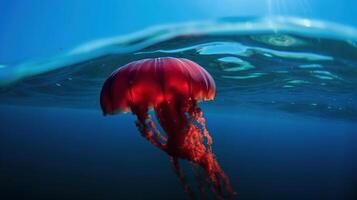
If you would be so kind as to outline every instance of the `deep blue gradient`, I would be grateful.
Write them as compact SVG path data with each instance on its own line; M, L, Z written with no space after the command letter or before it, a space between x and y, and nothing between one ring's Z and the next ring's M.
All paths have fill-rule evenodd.
M0 143L1 183L1 199L186 199L170 167L167 155L156 149L140 136L135 127L133 115L129 114L103 118L98 111L81 111L66 109L37 109L22 107L2 107L1 117L3 125ZM203 107L206 114L208 128L214 138L214 150L221 165L229 175L235 188L241 193L240 199L309 200L324 199L329 200L357 198L354 188L357 179L355 154L356 150L355 142L357 138L353 123L298 117L277 112L272 113L261 111L251 112L241 111L235 116L218 113L212 113L210 109ZM186 168L185 173L190 175L190 168Z

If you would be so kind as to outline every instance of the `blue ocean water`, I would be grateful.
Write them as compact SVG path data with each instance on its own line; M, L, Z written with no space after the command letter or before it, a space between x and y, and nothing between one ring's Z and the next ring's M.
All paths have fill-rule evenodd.
M214 140L213 148L220 164L231 180L233 186L240 194L236 199L305 199L357 200L357 159L355 155L357 135L357 26L354 1L313 0L285 1L281 0L233 1L170 1L154 0L149 3L145 1L66 1L4 1L0 2L1 16L0 49L0 199L10 200L15 199L188 199L171 168L167 155L155 148L141 137L135 126L135 116L126 113L104 118L99 107L99 92L104 81L112 71L129 62L140 59L167 56L188 58L200 64L214 77L217 87L217 99L199 104L207 121L207 127ZM185 173L191 185L195 185L188 163L182 160Z

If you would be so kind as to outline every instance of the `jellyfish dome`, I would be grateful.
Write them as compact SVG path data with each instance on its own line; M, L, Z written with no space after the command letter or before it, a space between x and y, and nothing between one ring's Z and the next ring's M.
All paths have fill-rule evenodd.
M105 82L102 88L100 99L101 107L104 115L110 115L122 112L131 112L137 116L136 124L142 136L155 146L167 153L170 157L176 173L183 186L184 190L193 198L195 198L193 192L185 181L178 162L178 158L190 161L193 165L198 166L204 171L207 176L213 192L218 197L223 197L223 184L226 191L226 195L232 196L236 193L232 191L229 179L220 167L212 151L212 139L206 127L202 111L197 105L198 101L213 100L216 94L216 88L214 80L206 70L194 62L187 59L181 58L165 57L161 58L145 59L132 62L118 69L111 74ZM155 124L149 112L150 109L153 109L158 122L162 129L166 133L161 133ZM203 194L204 187L200 186L199 191Z

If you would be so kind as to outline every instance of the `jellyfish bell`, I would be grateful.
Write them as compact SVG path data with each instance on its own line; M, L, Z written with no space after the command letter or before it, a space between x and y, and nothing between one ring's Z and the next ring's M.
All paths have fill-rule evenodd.
M212 191L219 197L223 197L222 188L222 182L224 184L227 194L231 196L236 194L231 188L230 181L218 164L212 151L212 139L207 130L203 116L202 110L197 106L197 102L201 101L214 100L216 93L216 88L214 80L206 70L194 62L187 59L181 58L164 57L162 58L145 59L132 62L114 71L105 82L102 88L100 99L101 107L104 115L111 114L115 114L119 112L131 112L137 116L136 124L141 134L152 144L165 152L170 156L175 171L183 186L185 191L194 199L194 195L185 182L178 162L178 158L185 159L201 167L208 177L209 182L212 186ZM153 109L158 122L166 134L162 134L156 126L149 113L149 109ZM200 188L201 193L204 189Z
M192 99L199 101L206 100L210 100L214 99L216 92L215 84L208 72L197 64L187 59L164 57L166 58L145 59L132 62L114 71L104 83L101 94L101 106L104 114L114 114L117 112L126 112L130 111L131 107L137 105L147 105L152 108L163 102L171 102L176 98L180 98L181 101Z

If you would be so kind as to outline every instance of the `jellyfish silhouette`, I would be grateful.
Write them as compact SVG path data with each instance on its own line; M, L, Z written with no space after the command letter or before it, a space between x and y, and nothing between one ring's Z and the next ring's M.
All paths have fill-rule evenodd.
M100 102L104 115L130 111L137 116L136 124L142 136L155 146L167 153L170 157L173 168L181 183L185 192L194 200L196 196L187 183L179 164L178 159L184 159L189 161L194 167L196 174L204 174L204 178L200 175L198 190L200 192L201 198L205 198L207 185L218 199L234 196L236 193L232 190L229 179L225 174L219 165L212 151L212 139L206 128L205 122L202 111L197 105L197 102L207 100L214 100L216 93L215 82L209 73L199 65L190 60L181 58L165 57L161 58L145 59L132 62L120 68L113 72L103 85L100 97ZM157 120L165 134L161 134L159 129L155 124L149 112L150 108L154 110Z

